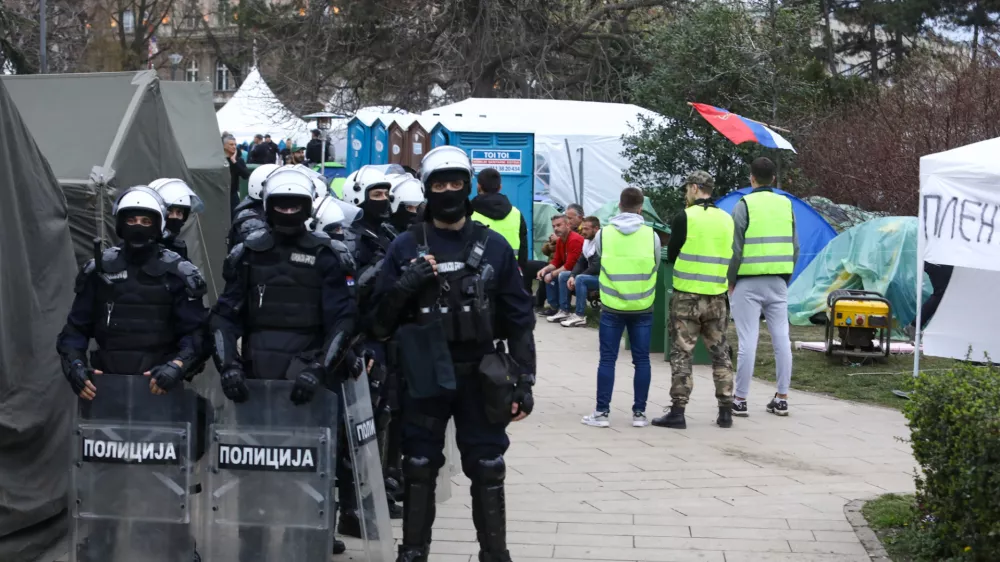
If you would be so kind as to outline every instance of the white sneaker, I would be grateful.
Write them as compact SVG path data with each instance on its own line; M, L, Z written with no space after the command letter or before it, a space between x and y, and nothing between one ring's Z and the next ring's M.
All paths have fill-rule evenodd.
M546 320L551 323L560 322L570 317L570 313L566 311L560 310L555 314L547 317Z
M586 326L587 320L585 316L579 315L574 313L560 323L564 327L569 327Z
M644 412L633 412L633 421L632 423L633 427L645 427L649 425L648 420Z
M595 411L595 412L582 418L581 423L594 427L610 427L609 417L609 413Z

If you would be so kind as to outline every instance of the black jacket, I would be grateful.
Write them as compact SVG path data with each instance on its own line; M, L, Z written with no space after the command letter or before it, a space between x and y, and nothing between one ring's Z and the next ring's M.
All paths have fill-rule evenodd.
M314 138L307 143L306 150L306 160L313 164L319 164L322 162L323 144L323 140ZM332 148L331 143L328 142L326 148L327 161L333 161Z
M251 164L259 164L257 165L275 163L275 159L268 144L263 142L257 145L252 146L249 152L248 163Z
M234 162L226 158L225 162L229 169L231 178L230 191L230 201L231 213L240 202L240 178L249 180L250 172L242 158L237 156Z
M511 211L513 207L508 198L500 192L495 193L485 193L477 196L472 201L474 211L494 220L500 220L506 217ZM520 228L519 232L520 246L517 255L517 262L522 271L525 269L528 259L527 228L523 213L521 213Z

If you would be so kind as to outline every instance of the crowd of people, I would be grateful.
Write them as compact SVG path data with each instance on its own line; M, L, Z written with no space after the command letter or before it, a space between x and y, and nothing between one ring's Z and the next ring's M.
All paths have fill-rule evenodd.
M146 376L154 396L180 391L213 360L226 401L220 415L232 410L237 421L260 418L253 399L260 389L253 381L287 381L290 403L307 405L355 380L369 380L372 417L385 469L386 496L380 499L404 525L397 561L414 562L428 560L438 472L444 467L445 428L454 419L462 469L471 481L472 507L482 561L511 561L506 542L504 486L508 425L532 413L535 369L534 317L530 295L524 289L518 261L525 259L523 218L483 225L513 210L499 195L499 172L484 169L479 176L480 197L470 201L473 170L468 156L460 148L445 146L427 152L418 175L397 166L365 166L347 178L342 199L330 193L325 178L299 163L278 165L269 138L262 136L251 151L268 161L249 173L231 134L222 140L232 176L233 220L223 272L226 287L210 310L205 304L206 281L188 258L181 236L185 223L205 205L183 180L166 178L125 190L115 205L116 232L121 242L102 251L79 272L76 300L56 344L71 388L85 403L100 399L103 374ZM339 534L372 539L372 529L362 533L363 510L372 508L356 495L347 438L342 439L335 459L339 517L335 527ZM77 546L81 560L115 560L115 523L92 526L89 538ZM268 549L266 532L241 528L234 549L242 562L251 562ZM327 559L308 534L294 534L295 550L314 560ZM194 545L185 526L172 522L170 529L178 544ZM256 491L240 485L239 505L251 505ZM239 200L239 178L248 179L248 196ZM377 536L392 541L392 529L378 529ZM333 554L344 552L344 543L334 541ZM353 432L340 421L340 436Z

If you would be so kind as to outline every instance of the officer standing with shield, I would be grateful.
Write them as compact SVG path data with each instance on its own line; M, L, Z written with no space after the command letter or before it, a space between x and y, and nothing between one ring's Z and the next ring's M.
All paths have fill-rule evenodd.
M480 546L480 562L511 561L506 542L506 520L504 496L505 465L503 455L509 446L506 425L530 415L534 402L532 391L535 375L534 319L530 294L526 293L513 250L500 234L470 220L471 164L467 155L457 147L443 146L426 153L420 173L428 197L425 221L400 235L390 246L376 287L373 331L381 338L393 335L399 344L404 382L403 441L405 483L403 536L397 562L428 561L435 510L435 479L444 462L445 433L448 420L454 416L463 471L470 478L473 518ZM504 353L497 340L507 340L511 355Z
M212 435L216 442L210 479L213 496L211 529L213 559L226 560L238 550L240 562L262 562L275 559L300 561L325 560L331 550L343 553L344 543L332 544L330 463L334 463L337 407L334 393L341 380L333 374L343 359L355 327L356 308L342 267L328 237L308 231L304 223L311 217L314 194L312 178L298 170L283 168L270 173L264 186L264 211L269 229L256 231L234 247L226 261L226 287L213 311L210 324L223 394L232 402L217 413ZM267 536L273 528L285 531L280 554L270 554ZM225 492L239 484L238 501L225 503ZM299 427L286 436L275 427ZM355 376L360 374L357 363L348 366ZM237 341L242 337L242 353L237 353ZM231 532L226 527L238 527L238 538Z
M194 394L182 388L185 374L204 348L203 327L208 315L202 299L207 287L198 269L179 255L160 246L166 222L166 204L157 192L145 186L125 190L114 206L116 233L123 242L103 251L95 246L95 258L86 263L76 280L76 298L56 343L64 372L75 394L82 399L77 417L77 433L83 441L74 453L74 560L113 562L128 560L190 560L196 555L189 528L187 479L190 474L190 429L194 422ZM87 356L90 339L95 339L98 348ZM102 420L104 425L97 426L89 420ZM169 472L163 465L180 467Z

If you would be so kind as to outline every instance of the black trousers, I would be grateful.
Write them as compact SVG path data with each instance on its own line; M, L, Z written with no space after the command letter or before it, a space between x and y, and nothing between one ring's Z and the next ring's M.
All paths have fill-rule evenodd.
M537 260L528 260L524 273L525 290L531 294L532 284L538 272L546 266L549 262ZM539 281L537 291L535 297L535 306L540 307L544 305L546 301L546 284Z

